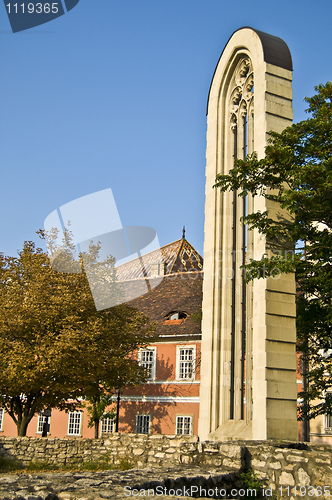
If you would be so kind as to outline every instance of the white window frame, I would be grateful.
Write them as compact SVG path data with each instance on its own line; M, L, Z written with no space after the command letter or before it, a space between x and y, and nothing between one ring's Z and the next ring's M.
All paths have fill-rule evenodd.
M47 417L43 415L39 414L38 413L37 429L36 433L38 434L42 434L43 430L43 425L46 420L46 418L48 419L47 422L49 424L49 428L50 430L51 417Z
M82 421L83 413L80 411L72 411L74 412L69 412L68 417L68 426L67 435L70 436L81 436L82 432ZM78 431L79 432L70 432L72 426L73 431L75 431L75 426L77 426L77 422L79 426ZM79 422L75 421L78 416L79 414ZM72 423L71 420L74 419Z
M326 413L324 416L323 423L324 421L324 430L325 434L327 434L331 435L332 433L332 413ZM330 390L326 390L328 391L324 392L324 398L326 399L327 397L331 398L332 396L332 391Z
M175 434L178 435L190 435L191 437L193 430L193 416L191 415L176 415L176 421ZM189 425L189 432L183 432L184 431L186 430L188 423ZM178 432L178 430L181 430L182 432Z
M330 414L325 414L324 417L324 430L325 434L327 434L331 435L332 433L332 413Z
M195 380L196 376L196 345L179 345L178 347L177 345L176 360L176 378L177 380L186 381L190 381ZM191 359L192 367L192 376L190 377L183 377L182 374L183 376L182 364L188 362L181 359L182 355L181 356L181 352L185 350L192 350L192 361Z
M146 366L149 362L144 361L144 353L148 351L152 353L152 358L153 356L150 376L146 380L151 381L155 380L156 376L156 365L157 349L154 345L154 347L141 348L138 353L138 359L140 366Z
M104 434L114 433L115 431L115 418L105 417L101 419L100 424L100 433L101 435Z
M139 413L140 414L136 414L135 423L135 433L138 434L146 434L146 435L151 433L151 427L152 419L151 414L147 414ZM139 432L139 430L144 430L146 427L144 420L148 419L148 432ZM139 420L143 420L143 422L139 422Z
M3 431L4 413L4 409L2 408L0 408L0 431Z

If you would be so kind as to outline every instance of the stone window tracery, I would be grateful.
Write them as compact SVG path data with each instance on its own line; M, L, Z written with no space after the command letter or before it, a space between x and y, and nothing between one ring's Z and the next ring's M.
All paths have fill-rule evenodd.
M229 104L230 120L230 126L233 131L240 123L240 117L244 118L247 115L253 118L254 110L254 77L251 60L246 57L239 61L232 80L232 85L233 89L230 94Z

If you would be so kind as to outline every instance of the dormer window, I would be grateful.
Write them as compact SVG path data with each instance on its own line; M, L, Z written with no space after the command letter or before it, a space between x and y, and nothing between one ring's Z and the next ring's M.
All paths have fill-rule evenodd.
M171 321L177 320L181 320L186 319L188 315L183 311L173 311L166 315L166 320Z

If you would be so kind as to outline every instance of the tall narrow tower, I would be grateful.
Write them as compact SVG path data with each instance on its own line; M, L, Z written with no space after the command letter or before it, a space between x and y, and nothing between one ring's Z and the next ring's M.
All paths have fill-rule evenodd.
M253 281L246 286L241 265L251 258L260 259L268 250L267 240L255 231L247 231L239 219L247 213L269 210L270 215L282 215L278 205L260 196L241 198L234 192L221 193L213 187L217 173L226 174L232 168L235 158L244 158L255 150L262 159L270 130L280 132L292 123L292 62L289 49L283 40L250 28L242 28L234 33L226 45L216 68L210 88L208 103L204 264L201 382L199 434L201 439L297 439L297 424L296 415L297 393L296 379L295 278L292 274Z

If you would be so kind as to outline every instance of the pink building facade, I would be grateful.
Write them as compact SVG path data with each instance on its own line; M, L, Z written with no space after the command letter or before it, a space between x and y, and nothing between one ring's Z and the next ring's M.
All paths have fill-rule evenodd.
M198 434L199 404L200 364L201 331L200 324L202 299L203 259L189 243L183 238L144 256L145 269L141 269L139 258L119 267L118 272L122 281L126 283L136 296L135 290L142 288L142 282L149 279L151 291L128 302L129 306L136 308L157 324L158 341L136 353L140 364L146 367L149 376L147 382L139 387L124 389L120 397L119 432L127 433ZM49 421L50 426L48 436L60 438L94 438L94 429L88 426L89 420L86 409L82 407L73 412L66 412L52 409ZM12 436L17 434L16 426L9 416L0 409L0 431L2 435ZM45 419L44 415L36 415L28 425L27 436L41 436ZM100 433L115 432L115 422L109 418L101 421ZM117 396L115 393L113 411L116 407ZM159 281L157 287L153 286L154 279ZM155 261L161 257L162 261Z

